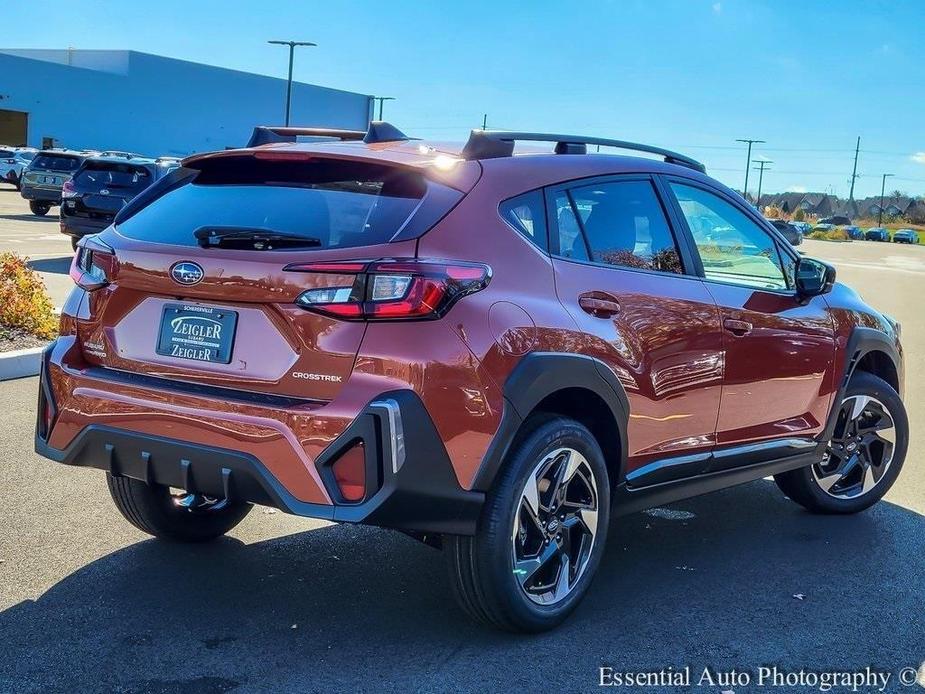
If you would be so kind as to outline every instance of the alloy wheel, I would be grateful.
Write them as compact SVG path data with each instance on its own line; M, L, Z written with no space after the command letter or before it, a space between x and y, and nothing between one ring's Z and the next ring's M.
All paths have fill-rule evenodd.
M522 590L532 602L542 605L551 605L562 601L576 586L590 559L598 526L598 491L595 476L586 458L573 448L559 448L545 456L528 477L519 499L512 532L513 556L513 572Z
M864 394L846 397L840 407L834 433L821 462L814 465L812 469L815 480L821 489L830 496L840 499L853 499L869 492L877 486L886 475L892 461L896 442L896 433L894 419L884 404L876 398Z
M227 499L208 496L204 494L188 492L184 490L178 490L171 488L170 493L170 498L173 505L179 509L183 509L191 513L197 514L215 512L227 506Z

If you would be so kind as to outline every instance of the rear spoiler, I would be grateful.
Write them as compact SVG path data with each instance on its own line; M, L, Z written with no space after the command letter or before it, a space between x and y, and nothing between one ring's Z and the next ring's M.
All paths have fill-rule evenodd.
M394 126L384 121L372 121L367 131L341 129L292 127L282 126L256 126L246 147L250 148L273 143L296 142L301 137L320 142L327 141L361 141L367 144L385 142L406 141L411 139Z

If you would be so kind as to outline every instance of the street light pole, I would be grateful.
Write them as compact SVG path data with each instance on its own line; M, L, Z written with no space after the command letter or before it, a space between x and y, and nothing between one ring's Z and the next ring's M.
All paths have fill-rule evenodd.
M289 46L289 54L288 77L286 99L285 122L286 127L290 125L291 103L291 96L293 80L294 51L297 46L314 47L318 45L311 42L268 40L269 44Z
M878 227L881 227L882 223L883 209L884 198L885 188L885 178L895 176L891 173L884 173L882 176L882 183L881 188L880 201L878 211Z
M756 207L760 210L760 197L763 180L763 173L767 165L774 162L769 160L759 160L758 162L759 166L753 167L757 170L759 170L759 178L758 193L756 199Z
M754 139L736 139L737 142L747 143L748 147L747 152L747 162L745 172L745 181L743 191L743 196L747 201L747 191L749 171L751 160L751 155L752 145L758 143L765 143L765 141Z
M383 105L384 101L389 100L394 100L397 98L385 96L381 97L377 97L373 97L374 102L377 101L379 102L379 115L378 120L381 121L383 120Z

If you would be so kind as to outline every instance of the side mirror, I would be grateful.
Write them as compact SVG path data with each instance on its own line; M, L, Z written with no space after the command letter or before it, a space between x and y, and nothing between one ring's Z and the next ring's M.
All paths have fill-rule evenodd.
M799 296L807 298L828 293L832 290L836 279L836 271L833 266L816 259L801 257L798 262L796 276L796 289Z

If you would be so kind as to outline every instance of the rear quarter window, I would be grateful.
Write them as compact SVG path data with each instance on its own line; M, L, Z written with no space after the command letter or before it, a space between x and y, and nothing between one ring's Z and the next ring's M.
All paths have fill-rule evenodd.
M548 240L544 197L541 191L536 190L505 201L499 207L500 214L506 222L535 245L545 251L548 247Z

